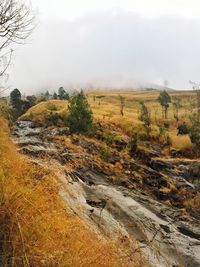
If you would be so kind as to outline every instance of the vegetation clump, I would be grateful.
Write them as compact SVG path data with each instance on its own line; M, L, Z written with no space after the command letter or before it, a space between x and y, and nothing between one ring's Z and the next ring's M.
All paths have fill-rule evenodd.
M85 133L89 131L92 127L93 123L93 119L92 112L90 108L89 104L86 97L83 92L84 91L81 91L73 96L70 100L69 103L69 108L68 123L70 130L71 133Z
M143 123L144 128L145 132L147 138L145 139L149 139L149 135L151 130L150 123L151 125L151 120L150 113L147 107L144 102L145 101L141 101L140 104L140 114L139 118Z
M133 131L131 136L130 139L130 148L129 150L130 156L134 157L137 152L138 146L138 133L134 131Z
M158 98L158 100L160 104L162 107L162 109L163 119L167 119L169 104L170 102L171 104L171 98L169 94L168 94L166 90L165 90L161 92L160 93L160 94Z
M191 122L191 126L189 130L189 135L192 143L195 144L196 147L199 152L200 148L200 119L198 114L193 114L190 118Z
M58 90L58 94L54 93L55 100L56 98L57 100L57 98L61 100L69 100L69 94L65 91L63 87L60 87Z

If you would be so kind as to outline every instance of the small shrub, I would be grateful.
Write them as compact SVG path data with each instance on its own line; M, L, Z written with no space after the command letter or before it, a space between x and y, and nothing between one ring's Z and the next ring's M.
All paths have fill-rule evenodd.
M51 103L48 103L47 105L47 109L51 111L57 111L58 109L58 108L55 104Z
M44 116L45 118L45 122L47 125L48 126L60 126L64 124L63 118L57 113L55 112L49 111L51 112L46 112Z
M134 156L137 151L138 145L138 134L137 132L133 132L130 139L130 148L129 152L131 156Z
M189 134L189 129L187 125L185 124L187 123L182 123L184 124L179 125L177 129L178 131L177 135L184 135Z
M138 140L143 141L148 141L149 139L149 135L145 130L141 130L143 131L138 132Z
M109 162L109 161L111 157L111 153L110 149L107 145L103 145L105 146L102 146L101 150L100 154L101 152L101 157L105 162Z
M192 143L195 144L197 150L199 151L200 149L200 122L199 115L197 114L193 114L190 118L191 124L192 124L189 130L189 135Z
M115 132L112 132L107 130L107 132L106 130L103 134L103 140L106 144L110 146L114 144L116 139L117 139L118 136L117 135Z

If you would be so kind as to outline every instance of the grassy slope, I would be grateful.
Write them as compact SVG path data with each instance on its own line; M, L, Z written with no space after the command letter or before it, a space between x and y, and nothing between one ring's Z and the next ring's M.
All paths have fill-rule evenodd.
M130 133L133 127L141 126L141 122L138 120L139 110L139 103L142 99L146 104L150 111L153 125L159 124L162 120L162 111L160 105L157 100L159 93L158 91L124 91L115 90L111 91L91 91L87 92L88 99L96 120L112 122L120 126L125 133ZM27 113L22 116L22 119L31 119L38 122L44 122L46 114L51 112L60 114L61 117L66 115L68 103L66 101L58 100L51 100L47 102L42 102L30 109ZM180 123L188 120L188 116L192 113L191 105L195 103L195 93L192 91L175 91L170 93L171 97L180 97L182 106L179 111ZM177 124L174 118L172 104L170 104L169 113L168 115L170 124L169 135L170 135L173 147L179 149L186 149L191 147L192 145L188 136L177 136ZM124 110L124 117L122 118L120 114L120 107L119 94L125 97L126 102ZM94 96L106 96L99 100L97 97L94 102ZM158 134L158 127L154 126L154 131Z
M145 102L150 111L152 122L154 125L162 121L162 111L160 105L157 100L159 93L158 91L120 91L114 90L112 91L90 91L87 93L89 101L91 105L95 118L102 120L110 121L115 123L121 127L125 132L130 132L132 128L142 124L138 119L139 111L139 103L141 100ZM195 93L192 91L175 91L170 93L171 98L176 97L181 98L181 103L182 107L180 108L179 113L180 123L184 121L188 122L188 116L191 115L191 104L195 104ZM180 149L187 148L191 147L191 143L188 136L178 136L177 138L176 132L177 124L174 118L173 111L173 107L171 103L168 114L170 124L170 128L169 132L172 142L173 147ZM119 95L124 96L126 102L124 110L124 117L122 118L120 114L120 106ZM94 100L94 96L106 96L100 100L97 97L95 102Z
M83 221L81 221L71 213L58 196L58 187L54 175L41 167L30 162L16 151L16 148L8 137L9 131L5 121L0 117L0 217L0 239L1 243L0 260L0 266L7 266L8 261L13 264L12 266L72 266L78 267L89 266L113 267L128 266L145 266L139 255L135 257L134 262L130 263L118 247L119 243L109 242L101 239L94 233L87 228Z
M45 116L50 112L59 114L60 116L64 116L67 112L68 105L67 101L59 100L50 100L46 102L41 102L35 106L34 106L27 111L21 118L25 120L27 119L31 119L34 121L38 122L42 122L45 120Z

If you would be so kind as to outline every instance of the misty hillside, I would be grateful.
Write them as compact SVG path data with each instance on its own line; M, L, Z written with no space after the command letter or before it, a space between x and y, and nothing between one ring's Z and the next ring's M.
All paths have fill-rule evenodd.
M129 0L73 1L59 0L55 1L39 0L0 0L0 267L200 267L200 84L199 79L200 3L195 0L185 1Z

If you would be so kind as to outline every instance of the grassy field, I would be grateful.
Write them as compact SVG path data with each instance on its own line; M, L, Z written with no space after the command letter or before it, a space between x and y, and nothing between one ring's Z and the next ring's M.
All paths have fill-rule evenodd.
M113 122L121 127L123 131L129 133L132 129L141 125L141 121L138 120L139 115L140 105L140 101L144 101L150 112L152 124L155 131L157 127L162 121L162 110L160 105L158 101L159 92L155 90L149 91L126 91L115 90L111 91L88 91L87 95L95 117L97 120L101 120ZM183 149L191 146L190 140L188 136L177 136L177 125L188 121L189 117L194 110L195 102L195 91L173 91L169 93L171 97L172 101L169 108L168 115L168 121L170 124L169 133L172 143L172 147ZM174 98L180 99L181 107L179 110L179 121L178 124L174 117L174 111L173 104ZM122 117L120 113L120 103L119 96L124 96L125 100L124 116Z
M149 91L107 90L99 90L97 91L88 91L86 92L88 100L92 109L95 120L113 123L120 127L123 132L127 134L131 133L133 129L140 128L142 127L142 122L138 119L140 112L140 101L144 101L150 113L152 125L152 133L157 136L159 132L159 125L163 124L162 113L162 109L158 101L159 91L155 90ZM195 101L196 96L194 91L172 91L169 92L172 101L168 111L168 121L170 126L168 132L172 145L176 149L186 149L191 148L192 145L189 136L185 135L181 136L177 136L177 126L184 122L188 122L190 116L195 109ZM48 100L50 101L40 103L30 109L27 113L22 116L23 119L31 119L40 122L44 122L48 116L53 114L62 118L63 118L67 115L68 102L63 100ZM179 121L177 122L174 116L174 108L173 103L175 98L179 98L181 106L179 110ZM124 116L122 117L120 113L120 101L119 96L123 96L125 99Z

